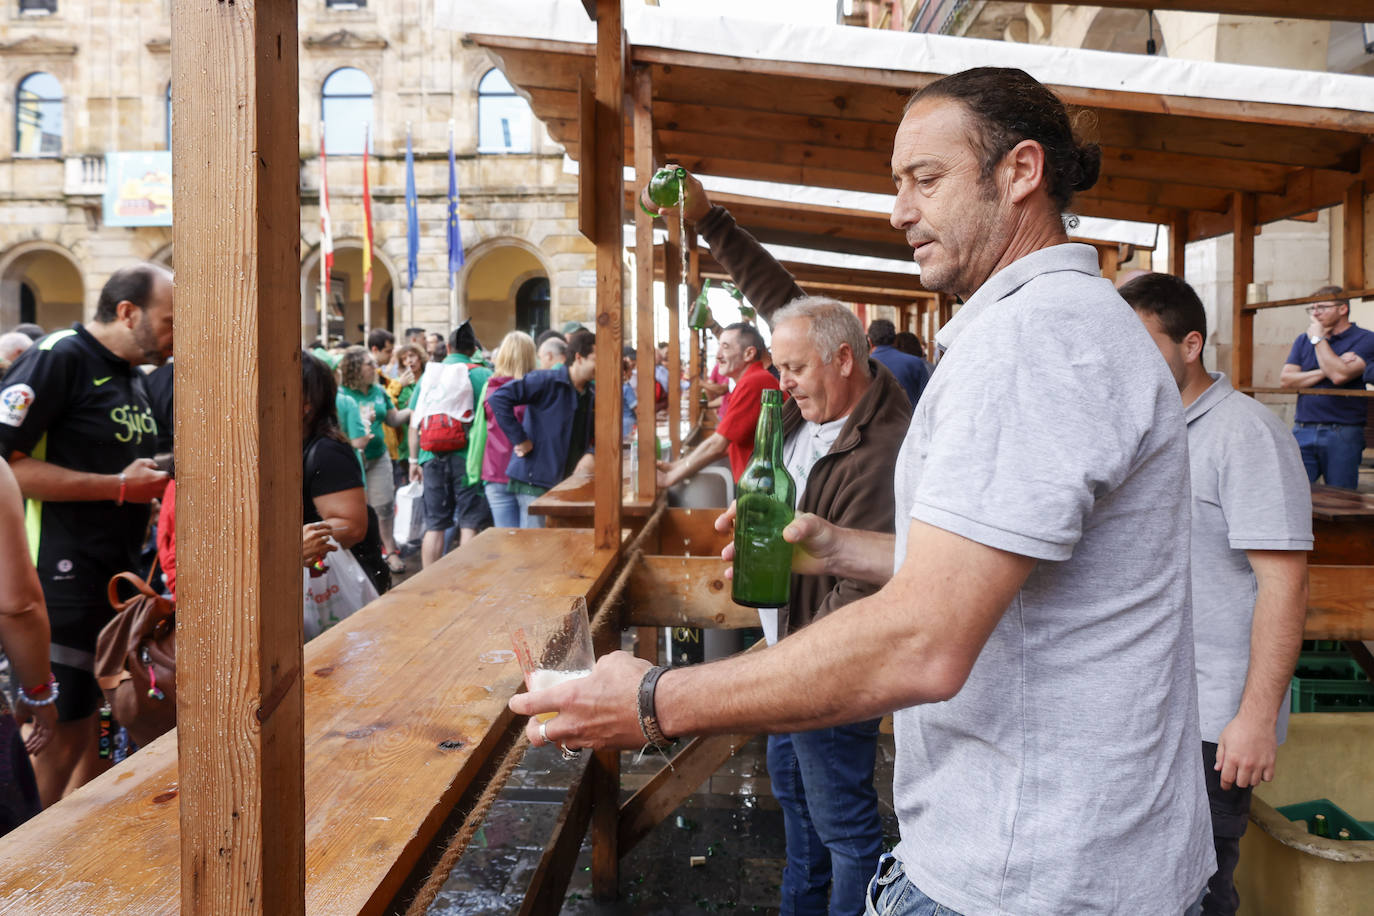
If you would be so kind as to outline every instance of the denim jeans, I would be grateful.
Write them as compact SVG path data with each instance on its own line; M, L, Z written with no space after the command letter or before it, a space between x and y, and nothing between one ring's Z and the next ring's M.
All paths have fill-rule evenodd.
M890 854L883 854L876 871L867 887L864 912L870 916L961 916L957 912L936 902L927 896L907 878L900 862Z
M516 495L510 492L506 484L498 482L487 482L485 489L486 496L492 515L494 527L503 528L520 528L520 508L518 504Z
M879 719L856 724L769 737L767 756L772 789L783 811L786 839L786 859L781 892L781 911L784 916L860 914L865 889L882 852L882 832L873 780Z
M533 494L521 493L513 493L518 507L519 521L519 528L541 528L545 527L544 517L540 515L530 515L529 510L530 505L539 497Z
M1337 424L1304 424L1298 423L1293 429L1310 482L1316 482L1319 476L1330 486L1354 490L1358 486L1359 467L1364 445L1364 426Z

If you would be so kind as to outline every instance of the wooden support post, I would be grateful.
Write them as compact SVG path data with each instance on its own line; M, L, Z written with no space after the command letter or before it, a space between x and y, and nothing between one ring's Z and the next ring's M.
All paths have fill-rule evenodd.
M596 459L595 470L594 547L599 550L619 550L621 540L622 434L621 366L623 297L623 145L625 40L622 24L621 0L597 0L597 49L595 107L596 160L583 166L592 169L597 284L596 349L597 359L595 379L598 393L595 422Z
M171 21L174 98L175 245L181 253L176 292L178 419L178 719L181 914L304 914L304 813L302 631L300 604L301 428L299 269L299 145L297 2L212 4L197 0L174 0ZM226 359L242 371L225 372Z
M1167 272L1180 279L1185 279L1186 257L1186 245L1188 240L1189 212L1184 210L1176 213L1169 225L1169 243L1167 267Z
M636 419L638 427L638 477L635 494L639 499L652 500L657 492L656 464L655 351L653 285L654 273L653 217L636 205L633 209L635 216L637 350ZM653 155L652 84L648 66L635 67L632 76L634 147L637 188L648 186L655 170Z
M1103 277L1115 283L1117 278L1119 263L1119 248L1115 245L1098 247L1098 252L1101 272Z
M1231 381L1236 387L1253 386L1254 313L1245 311L1247 288L1254 278L1254 243L1256 211L1254 194L1236 192L1232 194L1233 264L1233 309L1231 371Z
M1363 289L1365 285L1365 222L1364 218L1365 186L1363 181L1355 181L1347 188L1343 203L1343 268L1342 287L1347 290Z
M688 352L688 375L692 380L689 392L689 425L695 429L703 421L700 405L700 380L705 374L702 370L702 361L704 357L704 331L689 331ZM700 258L695 229L689 227L685 238L680 242L688 248L688 275L685 279L687 301L682 306L690 314L696 298L700 291ZM680 263L680 253L677 258Z
M681 454L682 431L681 427L682 413L682 378L681 323L679 297L681 278L681 249L682 243L680 227L675 221L669 220L668 237L664 246L664 282L668 324L668 404L670 459L675 461Z

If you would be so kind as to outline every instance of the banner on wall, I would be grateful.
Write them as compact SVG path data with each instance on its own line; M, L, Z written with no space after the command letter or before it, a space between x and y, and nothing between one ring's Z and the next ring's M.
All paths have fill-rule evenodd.
M172 160L170 151L106 153L106 189L103 201L104 224L108 226L172 226Z

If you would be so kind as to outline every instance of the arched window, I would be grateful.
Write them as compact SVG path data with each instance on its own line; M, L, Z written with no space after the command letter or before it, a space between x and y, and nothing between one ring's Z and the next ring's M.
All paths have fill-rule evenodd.
M170 151L172 144L172 87L169 81L166 90L165 119L166 132L165 137L165 148Z
M60 85L55 77L45 72L34 72L21 80L16 91L16 154L27 156L60 156L62 152L63 125L62 94Z
M361 70L354 68L341 68L331 73L324 81L322 95L322 116L325 126L326 151L330 155L362 155L367 127L373 120L372 100L373 88L370 78Z
M484 75L478 86L478 153L522 153L531 151L532 112L527 102L517 94L500 71L494 68Z

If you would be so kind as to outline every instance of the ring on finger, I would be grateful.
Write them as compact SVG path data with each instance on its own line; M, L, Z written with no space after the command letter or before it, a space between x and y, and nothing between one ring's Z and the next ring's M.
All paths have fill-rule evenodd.
M551 743L550 739L548 738L546 730L547 722L541 721L538 728L538 732L541 739L544 743Z
M573 760L578 759L581 755L581 749L572 749L560 744L559 749L562 757L566 760Z

